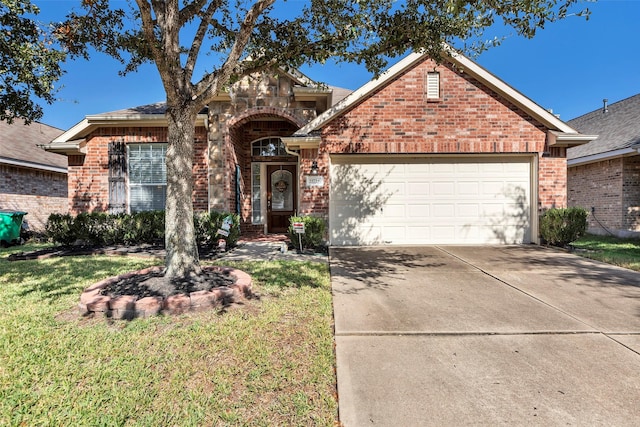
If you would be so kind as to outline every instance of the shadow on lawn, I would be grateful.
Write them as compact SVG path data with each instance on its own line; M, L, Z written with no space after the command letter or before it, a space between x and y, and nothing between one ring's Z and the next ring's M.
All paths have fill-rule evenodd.
M106 278L130 271L138 270L154 264L151 260L96 257L62 257L41 261L34 261L12 262L0 261L2 269L2 276L15 290L15 294L21 297L41 295L43 299L53 301L66 296L79 296L83 289L92 284Z

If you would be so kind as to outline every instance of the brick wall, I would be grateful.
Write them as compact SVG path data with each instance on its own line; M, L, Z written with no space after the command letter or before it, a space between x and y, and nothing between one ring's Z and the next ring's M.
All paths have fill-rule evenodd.
M128 144L133 143L158 143L167 142L167 127L116 127L114 128L100 128L93 132L87 137L86 154L83 159L76 156L70 160L68 186L70 211L74 213L99 211L104 212L108 211L109 196L108 167L108 144L113 141L123 141ZM208 207L207 166L207 144L206 131L204 127L196 127L194 162L194 210L199 211L206 211Z
M430 61L425 61L401 75L381 89L377 93L327 125L322 131L322 141L317 161L321 169L327 172L329 163L329 153L382 153L397 154L415 153L425 154L526 153L539 156L539 171L540 193L539 207L566 207L566 162L564 150L553 150L550 157L541 157L546 141L546 129L522 111L473 78L449 66L436 64ZM326 203L315 204L315 200L329 200L328 176L324 188L305 192L302 209L304 213L325 212ZM441 98L435 101L426 99L425 90L426 74L435 68L440 74Z
M551 148L548 155L544 156L539 152L539 167L538 171L539 189L539 208L542 210L550 208L562 208L567 206L567 173L566 148Z
M43 231L48 217L51 213L66 213L68 209L67 188L67 174L5 165L0 165L0 209L17 210L29 213L25 217L31 229L35 231Z
M589 232L603 234L607 233L603 226L612 231L623 228L622 212L623 208L622 190L623 184L623 158L618 158L601 162L572 167L568 168L568 205L574 207L584 207L591 213L591 207L595 207L594 215L589 215L588 222Z
M623 225L626 230L634 232L640 232L640 155L624 158L623 183L622 191L623 197L623 214L624 216Z

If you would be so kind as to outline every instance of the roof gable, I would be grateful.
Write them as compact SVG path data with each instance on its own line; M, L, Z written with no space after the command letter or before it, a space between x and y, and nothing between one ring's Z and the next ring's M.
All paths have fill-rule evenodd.
M458 53L453 52L446 60L458 69L471 76L493 91L502 96L549 129L556 132L552 135L552 143L558 143L567 135L571 135L571 141L566 141L567 145L587 142L581 139L578 132L560 119L531 100L489 72L473 61ZM319 130L363 101L375 95L378 90L387 85L408 70L429 59L427 55L422 53L412 53L391 67L377 78L369 82L348 96L336 105L296 132L295 136L307 136Z
M598 138L585 145L568 150L568 159L575 160L592 156L612 154L608 157L616 157L620 155L636 154L640 148L640 93L628 98L609 105L605 108L603 107L568 121L569 124L580 132L598 134Z

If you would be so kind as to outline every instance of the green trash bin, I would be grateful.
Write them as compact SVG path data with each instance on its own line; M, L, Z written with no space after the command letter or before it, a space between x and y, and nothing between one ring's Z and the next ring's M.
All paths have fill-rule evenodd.
M23 218L27 213L26 212L6 210L0 210L0 244L7 245L16 244L20 242L20 231L22 226Z

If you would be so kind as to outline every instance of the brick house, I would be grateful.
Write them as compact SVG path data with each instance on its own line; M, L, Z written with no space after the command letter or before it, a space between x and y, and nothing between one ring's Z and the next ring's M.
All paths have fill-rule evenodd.
M589 232L596 234L613 234L621 237L640 236L640 94L609 105L605 99L603 107L569 121L570 125L582 132L597 135L597 139L585 145L568 150L568 189L569 205L583 207L592 213L589 217Z
M240 213L243 233L277 233L285 231L292 214L323 216L328 222L330 245L440 243L517 243L538 241L538 210L554 206L566 206L566 147L588 142L578 132L464 56L454 56L441 65L420 54L410 54L381 76L347 96L344 90L316 84L301 74L279 71L241 80L208 106L199 117L196 139L194 204L196 210L226 210ZM166 123L162 104L158 104L88 117L48 145L48 149L69 155L69 189L72 211L153 209L164 207L163 151L166 146Z
M46 152L40 146L48 143L63 132L62 130L42 123L34 122L26 126L21 119L15 119L12 125L0 120L0 209L23 211L28 213L25 219L33 231L42 231L49 215L53 213L66 213L68 209L67 174L67 158L57 154Z

